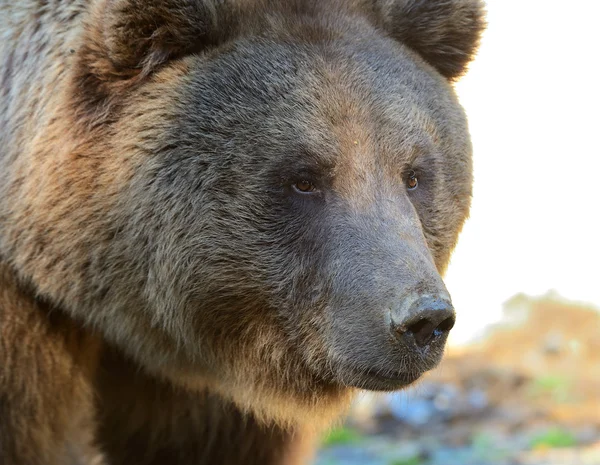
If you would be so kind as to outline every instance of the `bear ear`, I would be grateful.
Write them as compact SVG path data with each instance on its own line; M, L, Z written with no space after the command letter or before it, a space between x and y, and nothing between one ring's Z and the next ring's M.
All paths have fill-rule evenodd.
M396 39L417 52L446 78L452 80L464 73L478 46L481 34L485 27L485 14L482 0L377 0L379 11L382 17L385 29Z
M105 54L103 66L95 70L109 73L114 77L141 73L145 75L170 59L192 53L225 40L235 26L232 20L234 7L229 0L106 0L94 17L94 25L99 25L95 39L98 49Z

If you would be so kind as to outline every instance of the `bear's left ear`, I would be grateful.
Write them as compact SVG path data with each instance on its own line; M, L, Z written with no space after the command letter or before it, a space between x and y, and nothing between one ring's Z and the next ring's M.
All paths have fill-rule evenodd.
M485 27L485 14L482 0L376 0L378 9L385 28L391 36L414 50L448 79L455 79L464 73L478 46L481 34Z
M100 2L89 25L93 40L96 63L90 63L99 77L119 78L139 74L145 75L170 59L180 57L219 43L231 34L236 26L232 20L235 10L235 0L105 0Z

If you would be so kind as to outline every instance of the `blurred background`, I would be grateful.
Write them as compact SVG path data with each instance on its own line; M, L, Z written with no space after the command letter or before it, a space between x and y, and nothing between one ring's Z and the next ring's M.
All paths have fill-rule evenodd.
M600 465L600 168L600 26L600 2L592 0L487 0L488 26L475 62L456 88L469 119L474 149L475 181L473 207L445 279L459 317L443 364L408 391L387 395L363 394L356 402L346 423L333 429L324 439L316 465Z

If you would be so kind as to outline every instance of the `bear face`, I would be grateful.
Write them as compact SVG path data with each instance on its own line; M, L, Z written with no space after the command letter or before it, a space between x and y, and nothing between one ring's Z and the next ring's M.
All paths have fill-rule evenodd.
M15 229L3 242L18 270L36 285L40 293L77 319L88 324L150 372L191 388L210 388L261 417L281 421L311 421L339 408L354 388L389 390L405 387L438 363L455 316L441 277L469 208L472 178L470 146L465 118L448 81L462 72L475 47L482 26L479 1L311 2L158 2L146 12L136 0L99 1L82 31L83 45L75 49L60 112L70 117L52 119L47 134L70 133L68 145L50 144L58 154L20 190L25 200L41 182L52 187L27 218L14 219ZM47 243L47 230L55 230L60 239ZM43 251L34 262L30 249Z

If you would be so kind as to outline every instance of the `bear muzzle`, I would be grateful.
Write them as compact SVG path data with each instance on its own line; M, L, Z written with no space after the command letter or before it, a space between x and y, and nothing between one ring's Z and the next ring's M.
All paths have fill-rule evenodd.
M448 294L444 292L421 294L414 292L400 300L390 307L386 316L388 336L373 347L378 354L371 362L371 366L353 370L351 385L364 389L382 391L401 389L417 381L425 372L435 368L441 360L449 333L455 323L455 312Z
M334 362L337 366L337 377L343 384L364 389L382 391L400 389L414 382L426 372L436 367L442 359L448 335L455 323L456 316L450 296L438 271L421 230L417 221L381 221L382 226L377 229L378 236L370 235L367 229L352 235L365 238L364 242L352 242L352 236L342 243L351 245L355 255L344 254L344 262L349 265L355 279L337 281L335 302L337 310L332 317L332 329L335 352Z

